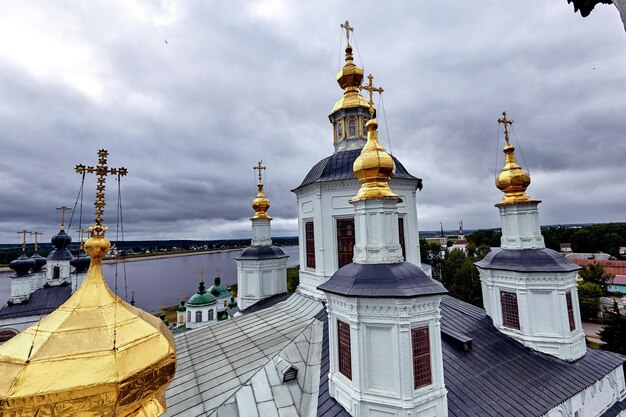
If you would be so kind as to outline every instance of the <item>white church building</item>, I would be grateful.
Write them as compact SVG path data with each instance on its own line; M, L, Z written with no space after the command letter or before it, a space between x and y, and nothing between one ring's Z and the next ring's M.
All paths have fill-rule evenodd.
M315 164L295 191L297 197L301 269L299 289L293 294L278 293L277 286L265 293L262 273L237 275L249 303L240 317L176 335L176 376L166 393L169 416L431 417L622 417L626 416L626 390L623 373L626 357L606 351L584 348L574 276L577 267L544 246L539 229L538 202L525 195L531 178L516 164L512 145L505 146L506 162L496 184L505 194L498 206L503 228L502 248L479 261L485 310L448 296L443 284L430 278L420 267L416 195L422 183L379 145L373 102L362 97L361 90L376 91L371 78L368 86L362 86L364 71L354 63L348 37L345 64L336 78L344 93L330 113L334 154ZM269 247L269 222L253 222L253 248ZM342 27L349 34L352 29L347 21Z

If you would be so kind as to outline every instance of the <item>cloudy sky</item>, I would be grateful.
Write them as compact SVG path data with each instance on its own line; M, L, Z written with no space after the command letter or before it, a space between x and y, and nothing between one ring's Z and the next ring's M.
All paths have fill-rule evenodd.
M296 235L297 212L293 190L317 161L333 152L328 112L342 93L334 79L342 58L339 24L348 18L355 28L359 59L384 89L386 122L381 118L381 141L411 172L425 181L419 196L420 230L438 229L440 220L451 230L461 218L468 229L500 225L495 204L501 195L494 185L494 170L502 165L502 136L496 120L504 109L515 121L514 128L533 180L528 194L542 200L541 216L543 224L626 221L626 35L615 7L599 5L589 18L582 19L565 0L388 2L319 1L123 2L2 2L0 20L0 242L18 242L18 229L43 230L46 241L58 226L57 206L74 206L81 179L72 169L78 163L95 165L97 149L108 148L110 166L125 166L130 170L122 185L126 239L208 239L249 236L250 203L255 193L254 164L261 158L267 167L266 191L271 200L274 235ZM116 186L109 182L105 222L115 231ZM87 178L83 220L92 222L95 179Z

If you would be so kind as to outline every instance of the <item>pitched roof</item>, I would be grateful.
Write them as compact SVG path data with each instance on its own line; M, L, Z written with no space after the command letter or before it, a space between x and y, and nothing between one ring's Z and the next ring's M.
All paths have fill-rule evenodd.
M313 166L300 185L292 191L297 190L307 185L314 183L355 179L353 171L353 165L356 158L360 155L361 149L355 149L337 152L330 156L323 159ZM417 188L422 189L422 180L410 174L406 169L396 158L392 156L396 169L393 178L402 179L414 180L418 182Z
M622 260L609 260L587 259L578 259L570 258L571 262L583 267L594 263L602 265L604 272L609 274L620 275L626 275L626 261Z
M52 286L39 289L32 293L28 300L24 303L8 305L0 309L0 319L5 319L30 316L36 316L44 314L49 314L70 298L71 294L71 286L66 282L58 286Z

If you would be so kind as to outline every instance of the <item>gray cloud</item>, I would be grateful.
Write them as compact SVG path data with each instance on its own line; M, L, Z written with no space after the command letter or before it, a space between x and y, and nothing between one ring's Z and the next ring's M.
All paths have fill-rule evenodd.
M108 148L111 166L127 166L130 172L122 184L126 238L191 238L249 237L250 204L256 192L253 166L260 158L268 168L265 188L271 200L275 235L295 235L297 210L291 189L298 185L310 167L332 152L331 129L326 116L341 93L334 79L341 58L339 23L348 18L356 28L357 56L385 89L385 116L380 112L382 142L413 174L424 178L424 189L419 194L420 229L437 229L440 221L452 228L462 218L467 228L499 226L495 204L501 197L492 180L502 163L502 135L495 120L504 109L514 119L519 161L525 160L534 180L528 193L544 201L541 207L542 223L624 221L626 143L620 138L625 130L626 86L626 38L615 7L600 7L584 21L564 1L547 4L540 0L508 4L491 0L478 6L445 0L427 4L365 2L356 10L352 4L291 2L270 0L261 2L96 3L5 5L0 20L0 91L4 92L0 108L0 184L0 242L17 242L16 231L25 228L45 231L47 240L58 225L54 207L74 204L81 180L72 170L76 163L95 164L97 149ZM95 179L87 179L82 223L91 222ZM115 230L116 186L110 180L105 220Z

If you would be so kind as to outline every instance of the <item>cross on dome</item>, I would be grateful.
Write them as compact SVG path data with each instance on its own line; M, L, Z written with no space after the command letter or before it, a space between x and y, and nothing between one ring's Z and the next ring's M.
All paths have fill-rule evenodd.
M354 27L350 26L350 24L348 20L346 20L345 23L340 24L340 27L345 30L345 32L348 46L350 43L350 32L354 32Z
M508 125L512 125L514 122L514 120L508 119L506 117L506 113L504 110L502 114L503 117L498 119L497 122L504 125L505 139L507 144L509 144L509 136Z
M64 222L65 212L70 210L71 209L65 206L63 206L55 209L58 210L61 212L61 225L60 229L63 230L64 230Z
M367 90L369 95L369 110L371 119L375 118L374 117L374 107L373 96L374 92L378 92L381 95L384 91L382 87L374 87L373 82L373 75L369 73L368 77L368 85L363 86L362 84L359 88L362 90Z
M26 250L26 235L31 233L30 231L23 229L25 230L19 231L17 233L22 235L22 252L25 252Z

